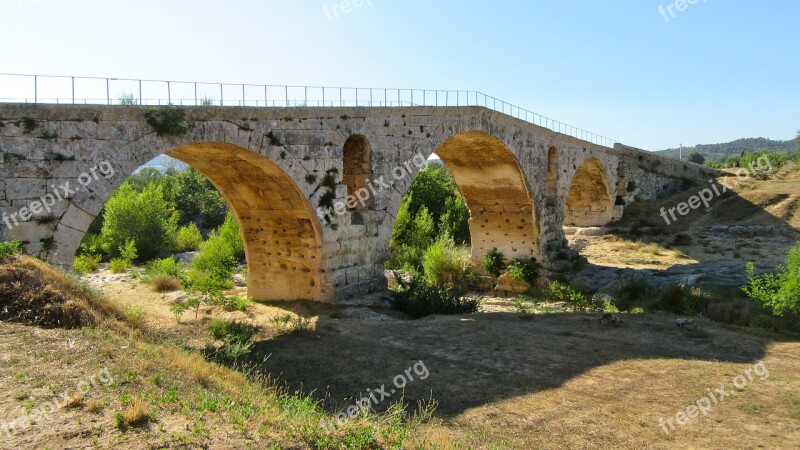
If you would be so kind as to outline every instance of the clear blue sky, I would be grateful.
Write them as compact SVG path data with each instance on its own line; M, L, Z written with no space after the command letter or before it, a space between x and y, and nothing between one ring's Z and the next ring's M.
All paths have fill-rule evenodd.
M667 7L677 0L561 0L539 1L373 0L344 14L340 3L332 0L192 1L0 0L1 72L283 84L298 84L478 90L537 112L635 146L652 150L675 146L722 142L742 137L793 138L800 124L800 1L700 0L681 11L659 13L659 5Z

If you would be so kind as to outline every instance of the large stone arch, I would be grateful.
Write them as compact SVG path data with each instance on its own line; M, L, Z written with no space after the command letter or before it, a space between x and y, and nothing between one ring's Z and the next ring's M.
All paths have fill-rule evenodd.
M223 195L239 223L243 238L248 268L248 295L259 301L280 300L313 300L330 301L336 298L323 266L322 248L323 232L311 204L292 178L280 167L267 157L227 142L202 142L179 145L169 150L169 143L149 137L144 137L150 144L144 158L165 154L187 163L205 175ZM76 192L53 235L54 249L47 257L50 261L63 267L69 267L79 244L91 222L114 191L138 167L139 159L131 158L122 163L114 162L115 176L107 179L99 178L87 189Z
M503 253L506 258L527 257L541 258L536 202L531 194L525 173L511 149L499 139L484 131L470 130L452 134L435 147L416 147L411 155L421 157L436 153L452 172L458 187L464 197L470 212L470 231L472 243L471 260L477 265L486 253L495 249ZM403 168L412 176L396 180L390 205L391 223L384 225L387 242L402 196L406 192L418 170L412 159L397 162L397 169Z
M227 201L239 223L243 238L248 268L248 294L257 300L280 300L325 299L332 296L322 279L322 230L311 205L290 177L269 159L231 144L221 143L200 143L178 147L167 154L190 165L205 175L217 188Z
M565 215L564 224L574 226L601 226L606 225L614 219L614 200L611 178L602 162L595 158L588 158L575 171L572 177L565 203Z

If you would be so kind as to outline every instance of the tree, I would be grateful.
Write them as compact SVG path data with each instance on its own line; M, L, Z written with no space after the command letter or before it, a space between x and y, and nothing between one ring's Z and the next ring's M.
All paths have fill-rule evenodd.
M688 161L698 164L702 164L701 165L705 163L705 158L703 155L696 151L694 151L688 155Z
M222 224L225 219L227 211L227 204L221 195L214 186L207 178L194 168L189 168L179 172L171 177L165 177L174 179L174 183L165 193L168 200L182 213L181 224L200 221L207 227L216 227Z
M131 184L124 183L112 196L106 204L103 224L101 232L102 245L106 253L114 257L122 256L122 250L129 241L133 241L138 253L138 260L143 261L148 261L156 257L163 252L171 250L172 242L177 226L177 213L170 214L167 203L164 199L162 188L158 184L152 183L141 192L137 192Z

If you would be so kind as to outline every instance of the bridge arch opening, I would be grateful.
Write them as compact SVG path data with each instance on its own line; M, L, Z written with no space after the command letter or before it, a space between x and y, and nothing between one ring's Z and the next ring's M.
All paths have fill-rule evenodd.
M584 162L576 171L572 179L565 206L565 218L564 222L566 225L583 227L608 225L614 218L614 201L609 177L602 163L594 157Z
M558 151L556 147L550 147L548 151L548 162L546 178L547 196L547 206L555 206L557 201L558 191Z
M371 157L372 151L371 146L368 140L365 136L358 134L352 134L345 142L343 148L343 166L342 183L346 185L348 190L348 195L353 195L360 190L368 188L368 182L372 176ZM374 202L374 198L370 194L363 202L347 205L347 209L351 210L367 208Z
M435 152L452 172L456 184L466 203L469 213L469 229L471 240L471 263L478 267L484 255L495 250L501 252L505 258L539 257L538 229L533 200L524 175L515 156L508 147L496 138L482 131L468 131L453 136L440 145Z
M203 142L179 146L164 154L184 163L201 174L194 177L202 181L203 176L215 187L224 200L217 200L222 206L222 218L226 212L224 202L238 223L248 270L247 281L248 295L258 301L285 300L311 300L330 301L333 297L322 269L322 232L320 224L309 202L291 178L277 165L266 157L231 144L219 142ZM89 233L98 233L97 224L103 225L99 217L89 227ZM197 223L207 232L217 226L211 223L201 221ZM128 179L147 185L150 181L146 175ZM208 186L204 189L193 190L198 196L214 191ZM148 169L156 180L159 171ZM172 253L171 244L168 250L161 253ZM110 191L107 198L101 200L105 203L111 196Z

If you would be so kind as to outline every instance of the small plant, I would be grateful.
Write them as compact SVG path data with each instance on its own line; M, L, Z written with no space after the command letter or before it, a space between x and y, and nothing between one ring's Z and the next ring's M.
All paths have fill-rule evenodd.
M748 278L748 283L741 288L749 298L769 309L776 316L783 316L787 314L800 315L800 242L789 250L786 264L778 267L776 271L759 276L755 276L755 264L749 261L746 266Z
M496 277L500 275L502 271L505 268L504 255L495 248L491 251L486 253L483 257L481 261L481 267L487 272L492 275Z
M315 174L309 173L305 175L305 181L310 184L312 184L316 183L317 179L317 175Z
M145 273L141 280L145 283L153 283L156 277L166 277L173 278L180 281L184 279L186 275L186 269L185 265L179 263L172 257L166 257L168 258L154 260L147 264L145 268Z
M687 234L683 233L680 233L674 236L673 245L680 246L687 246L692 244L693 240L691 236Z
M50 141L58 139L58 134L55 132L47 131L43 131L39 137L44 140L48 140ZM62 159L60 160L65 160L66 158L60 155Z
M563 302L568 306L580 311L585 311L592 308L592 304L588 296L576 288L570 285L555 281L548 286L548 292L553 299L557 301Z
M283 146L283 145L279 139L274 135L273 131L270 131L266 136L268 140L269 144L269 145L277 147Z
M130 263L128 260L121 258L112 258L109 262L109 267L112 273L119 274L126 272L130 267Z
M95 255L91 254L84 254L76 257L73 266L75 272L81 275L90 273L95 271L97 268L101 259L100 256Z
M185 135L188 129L185 123L185 110L173 106L165 107L151 107L145 114L146 121L156 132L159 137L166 136L181 136Z
M310 320L287 313L271 317L270 320L272 326L280 332L291 332L305 330L310 327Z
M143 316L143 311L142 307L132 304L127 304L124 310L125 315L128 320L135 321L140 321Z
M214 106L215 104L215 99L209 96L205 96L200 99L200 105L203 106Z
M438 239L429 247L423 252L422 264L425 276L429 282L434 284L439 283L448 284L454 286L464 284L471 274L469 249L462 247L457 247L452 238L448 235L444 235Z
M149 420L149 416L146 410L144 403L139 400L136 400L131 407L130 407L122 414L124 426L133 426L144 422Z
M17 241L2 241L0 244L0 261L11 257L19 253L21 248L21 242Z
M22 130L23 128L23 134L30 134L38 127L38 123L33 119L29 117L23 117L21 120Z
M247 308L252 301L252 298L244 296L236 295L231 297L227 297L222 300L222 304L225 309L229 311L246 311Z
M213 338L227 343L244 342L250 341L259 331L258 327L247 323L236 321L220 319L212 319L209 329L209 333Z
M507 274L516 280L526 282L531 286L535 285L538 275L539 264L537 262L535 258L516 258L509 263L507 267Z
M414 318L420 318L432 314L467 314L479 312L480 308L480 299L464 297L460 291L452 287L435 284L428 284L421 275L415 273L409 281L404 281L400 274L394 274L401 288L395 295L397 300L397 307Z
M137 104L137 100L135 96L131 93L123 93L119 95L118 99L119 105L123 105L130 106L135 105Z

